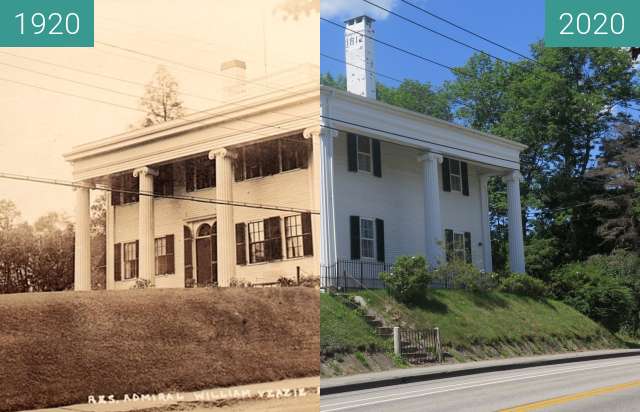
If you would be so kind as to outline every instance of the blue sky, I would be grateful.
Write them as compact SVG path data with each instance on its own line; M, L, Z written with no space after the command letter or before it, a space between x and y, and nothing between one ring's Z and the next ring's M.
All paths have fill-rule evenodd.
M526 55L530 55L529 45L544 36L544 0L517 1L511 0L409 0L434 13L453 21L462 26ZM392 15L382 16L380 10L368 5L361 0L322 0L322 17L341 23L347 18L366 13L376 18L376 37L390 43L451 66L461 66L473 54L472 50L426 31ZM449 71L376 43L376 71L399 79L410 78L437 85L453 77ZM397 0L369 0L407 17L507 60L517 60L519 57L437 20ZM343 30L325 22L321 22L321 52L344 60ZM321 58L321 73L344 74L344 64ZM397 82L378 77L378 81L396 87Z

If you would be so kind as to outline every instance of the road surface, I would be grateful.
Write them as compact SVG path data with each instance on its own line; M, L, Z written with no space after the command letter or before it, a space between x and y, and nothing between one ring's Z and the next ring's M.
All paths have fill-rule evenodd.
M487 373L358 391L321 396L320 412L349 411L400 411L404 412L417 411L471 411L475 412L490 411L532 411L537 410L595 412L640 411L640 355L632 357L565 364Z

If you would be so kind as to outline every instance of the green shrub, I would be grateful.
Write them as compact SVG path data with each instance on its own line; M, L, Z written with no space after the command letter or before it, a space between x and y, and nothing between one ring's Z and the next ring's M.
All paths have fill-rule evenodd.
M537 299L543 298L547 295L548 291L546 286L542 280L525 274L512 274L500 280L499 290L505 292L526 296Z
M495 274L481 271L473 265L460 260L456 260L440 265L433 273L434 278L444 283L453 283L453 287L457 289L461 289L479 292L484 292L496 289L497 282Z
M552 292L556 298L563 301L589 317L599 322L613 332L617 332L626 321L631 317L634 306L634 301L631 289L625 286L619 278L607 272L606 267L602 265L587 261L565 265L552 273Z
M401 256L396 261L389 273L381 273L381 278L385 283L391 295L400 302L407 304L415 303L425 296L426 292L432 280L432 276L427 267L427 263L425 258L421 256Z

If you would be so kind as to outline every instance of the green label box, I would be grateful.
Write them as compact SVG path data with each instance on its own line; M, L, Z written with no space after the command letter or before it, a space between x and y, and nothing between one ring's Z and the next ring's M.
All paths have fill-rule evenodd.
M0 47L94 47L94 0L0 0Z
M633 47L640 46L640 0L546 0L545 21L545 44L550 47Z

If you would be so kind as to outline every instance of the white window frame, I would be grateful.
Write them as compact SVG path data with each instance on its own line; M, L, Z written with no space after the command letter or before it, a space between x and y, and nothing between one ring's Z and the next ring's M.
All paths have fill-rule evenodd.
M266 242L265 237L265 233L264 220L255 220L247 223L248 264L258 264L267 262L266 257L265 244ZM252 252L252 245L261 243L262 247L262 255L260 260L256 260L256 254ZM252 226L259 225L259 230L253 232L255 234L259 234L260 240L252 238Z
M373 148L372 139L366 136L356 135L356 154L357 170L363 172L368 173L372 173L373 169ZM368 158L368 170L361 168L360 160L361 156ZM360 143L361 139L366 139L368 142L368 152L361 151L361 147Z
M374 218L365 217L361 217L359 222L360 226L359 230L360 234L360 255L361 259L366 260L376 260L376 227ZM371 229L372 237L364 237L363 222L371 222ZM364 242L371 242L371 256L365 256L364 251Z
M295 215L285 216L283 220L284 222L284 227L286 255L286 259L304 258L304 237L302 221L302 214L297 214ZM294 224L290 225L289 222L294 219Z
M156 276L164 276L174 274L172 273L167 273L159 274L159 267L160 259L164 257L164 263L166 267L168 258L167 249L167 236L162 236L154 239L154 257L155 265L154 272Z
M136 240L132 242L127 242L122 244L122 265L123 263L122 272L122 280L130 280L135 279L139 277L138 269L133 269L138 267L138 260L136 257L137 253L136 251L137 245ZM133 255L133 259L127 259L128 255L127 251L127 247L131 248ZM128 262L134 262L129 264L131 265L128 266ZM129 268L131 273L127 273ZM132 273L135 272L135 275Z
M462 177L462 161L455 159L449 159L449 180L451 191L462 192L462 184L463 186ZM455 162L458 166L458 173L453 173L453 165ZM459 183L457 189L454 184L454 179Z
M466 254L465 237L465 232L458 232L454 230L453 233L452 254L452 258L459 261L466 262L466 258L467 258ZM457 239L461 240L459 245Z

